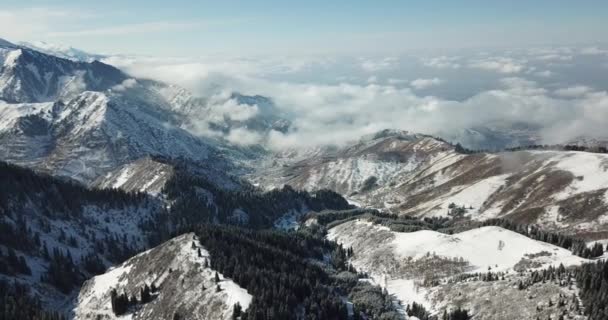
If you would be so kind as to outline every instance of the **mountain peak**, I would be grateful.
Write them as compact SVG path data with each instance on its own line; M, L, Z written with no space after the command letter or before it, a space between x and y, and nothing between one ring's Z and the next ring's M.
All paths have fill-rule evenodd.
M103 55L90 53L74 47L58 44L49 43L44 41L35 41L33 42L19 42L20 46L27 48L50 55L74 61L85 62L92 62L96 60L100 60L107 57Z
M15 49L20 47L4 39L0 38L0 48L8 48Z

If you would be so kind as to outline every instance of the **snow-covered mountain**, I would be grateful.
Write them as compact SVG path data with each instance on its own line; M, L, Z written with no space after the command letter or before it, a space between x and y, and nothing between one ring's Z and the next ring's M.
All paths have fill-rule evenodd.
M271 189L286 184L309 190L328 188L343 194L360 205L388 210L393 213L420 216L452 216L454 207L463 208L462 214L473 219L508 218L521 222L538 223L548 228L562 230L592 239L601 238L608 229L608 154L567 151L527 151L465 154L457 152L453 146L433 137L401 133L382 134L336 150L327 150L309 157L286 162L285 158L277 158L282 165L268 168L251 177L252 181Z
M0 74L0 158L85 182L89 182L118 167L146 156L155 155L187 159L194 162L214 163L215 170L229 171L230 162L227 158L249 157L237 148L196 134L186 128L186 123L199 109L184 113L185 104L177 103L181 100L175 96L170 101L161 89L171 87L157 82L132 79L114 67L95 61L91 63L68 60L5 43L0 48L1 63Z
M253 297L245 290L219 273L220 282L214 280L216 272L208 266L211 259L209 253L198 243L194 234L188 233L170 240L154 248L139 254L102 274L87 281L83 286L78 296L74 319L120 319L126 317L133 319L174 319L176 314L189 319L232 319L233 307L237 303L246 311ZM111 294L113 289L119 293L134 296L141 300L140 294L145 286L152 286L159 289L151 293L150 302L142 302L128 310L125 315L118 316L112 311Z
M584 319L581 311L575 311L578 304L576 287L564 285L558 281L545 281L525 288L517 283L525 283L533 270L539 270L552 266L558 268L561 263L565 267L579 265L587 261L562 248L534 240L514 232L498 227L484 227L450 235L427 230L405 233L392 231L388 228L364 219L357 219L336 225L329 230L328 237L353 250L354 254L350 261L358 269L369 273L376 282L385 288L404 305L414 302L424 305L426 309L438 315L444 310L458 307L465 308L475 315L474 319L530 319L552 317L556 315L567 315L574 319ZM549 299L555 303L546 303Z
M32 49L46 54L51 55L62 58L77 61L88 62L92 62L96 60L100 61L108 56L97 54L91 53L69 46L61 45L50 43L43 41L35 41L33 42L19 42L20 46Z
M114 190L88 190L83 186L54 178L0 162L0 188L2 192L2 200L0 204L0 250L0 279L26 285L32 295L39 297L44 307L64 312L71 304L71 295L84 280L107 267L149 247L158 241L158 235L168 232L162 218L164 207L162 202L150 196L130 194ZM13 251L15 257L21 257L23 263L15 265L5 255ZM5 268L7 261L12 267Z
M286 314L286 309L301 317L319 311L353 315L356 306L363 316L384 314L389 319L404 319L405 307L391 304L393 297L372 286L347 264L347 259L404 303L419 302L435 313L462 305L482 319L498 314L503 319L557 318L560 313L580 320L578 293L570 275L560 270L560 279L539 283L531 271L546 267L576 266L587 261L562 248L498 227L484 227L453 234L431 231L397 232L364 217L321 227L310 221L300 225L302 217L353 208L341 195L354 204L404 216L468 223L497 218L532 224L593 240L608 238L608 154L570 151L536 150L476 154L446 141L459 141L471 149L493 149L538 143L538 128L524 124L489 124L440 139L432 136L387 129L342 147L321 146L303 150L267 151L263 145L241 143L235 132L247 130L263 137L272 130L287 132L291 129L291 115L282 113L270 98L229 92L201 98L177 86L133 77L81 51L44 44L13 44L0 39L0 159L52 175L47 176L0 162L0 280L26 285L45 308L72 312L77 319L163 319L179 317L207 319L231 319L234 303L257 310L249 316ZM119 317L113 307L112 290L139 298ZM175 232L191 231L203 224L197 235L207 241L204 247L189 233L149 250ZM287 228L301 226L304 232L254 231L250 229ZM502 279L481 280L489 270L501 273ZM148 299L140 298L143 287L155 285ZM220 267L232 280L214 274ZM325 240L325 232L344 247ZM216 270L207 265L214 253ZM519 306L520 313L503 311ZM219 227L224 224L246 227Z
M522 122L510 122L495 121L470 128L466 128L449 132L440 133L437 135L447 140L460 143L467 148L475 150L488 150L493 151L502 149L541 144L543 140L540 133L542 128L540 126Z
M91 63L74 61L46 54L24 47L16 46L3 41L0 45L0 99L10 103L27 103L56 101L62 98L68 98L87 90L98 91L103 91L121 83L128 78L124 73L115 68L97 61Z

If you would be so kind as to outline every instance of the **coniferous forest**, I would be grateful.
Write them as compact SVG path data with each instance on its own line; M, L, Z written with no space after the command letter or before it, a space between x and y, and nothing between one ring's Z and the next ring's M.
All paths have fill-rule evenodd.
M349 297L353 300L355 317L366 315L374 319L399 319L387 293L372 286L359 283L356 270L346 262L350 251L309 232L252 231L239 228L204 225L196 229L199 240L211 255L211 266L247 290L254 298L247 311L241 315L241 319L290 319L299 314L305 314L307 319L348 319L348 312L343 297ZM326 255L332 256L330 267L318 262Z

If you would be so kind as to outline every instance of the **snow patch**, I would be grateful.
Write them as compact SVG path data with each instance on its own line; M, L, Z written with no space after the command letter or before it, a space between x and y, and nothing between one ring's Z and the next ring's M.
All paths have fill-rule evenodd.
M564 152L548 161L556 161L555 167L560 170L568 171L573 174L575 178L571 185L565 190L555 196L556 199L560 200L568 198L572 195L596 190L608 187L608 155L602 154L583 152Z
M587 260L575 256L568 250L546 243L534 240L509 230L498 227L489 226L471 230L453 235L448 235L432 231L425 230L409 233L402 233L394 232L395 238L393 242L396 254L405 257L421 258L429 252L433 252L440 256L455 258L462 258L474 266L473 272L483 272L491 268L494 272L511 270L527 254L533 254L545 251L551 254L546 257L540 257L545 266L551 265L557 266L562 262L565 266L574 265L579 265Z

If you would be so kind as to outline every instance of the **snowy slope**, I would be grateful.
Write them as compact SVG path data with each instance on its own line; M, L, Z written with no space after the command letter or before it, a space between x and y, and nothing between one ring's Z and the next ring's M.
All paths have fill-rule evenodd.
M397 297L404 305L413 302L421 303L430 310L436 310L437 301L433 301L431 295L448 290L452 285L446 280L465 273L506 272L507 279L517 278L517 271L539 269L562 264L566 266L579 265L589 261L573 255L570 251L556 246L534 240L500 227L484 227L452 235L444 234L432 231L423 231L404 233L390 231L387 227L379 226L365 220L360 219L343 223L330 229L327 237L349 248L353 248L354 252L351 262L357 269L369 273L375 281ZM426 279L438 279L438 283L434 285L423 284ZM484 301L493 301L490 295ZM525 295L520 292L512 295ZM505 284L508 288L514 285Z
M463 258L468 264L467 272L482 272L487 271L489 266L493 271L513 271L514 266L528 255L544 252L550 253L534 259L540 267L557 266L561 263L566 266L577 265L587 261L574 255L568 250L546 243L534 240L514 232L498 227L483 227L452 235L426 230L408 233L394 232L385 227L374 225L370 222L362 220L355 220L337 226L329 230L328 238L339 242L346 246L356 248L365 244L365 250L383 250L390 249L390 254L398 260L411 258L415 260L425 257L428 253L447 258ZM364 260L369 254L364 254L359 264L365 268Z
M113 188L133 192L143 192L155 195L160 193L166 182L173 176L174 168L167 164L146 157L125 165L99 178L93 182L93 186L100 188Z
M61 45L50 43L43 41L36 41L32 42L20 42L19 45L50 55L62 58L76 61L87 62L91 62L95 60L101 60L106 57L103 55L89 53L79 49L69 46Z
M415 172L431 157L450 149L449 145L427 136L412 134L407 132L386 130L375 135L364 137L358 142L342 148L320 148L300 153L295 151L279 153L267 160L268 168L260 168L250 179L264 187L269 188L278 187L287 184L308 190L313 190L323 188L329 188L348 196L357 201L362 200L369 205L374 195L381 192L377 189L393 188L399 180L411 173ZM301 155L307 153L307 158Z
M474 267L473 272L482 272L490 268L495 271L510 271L524 256L545 251L551 254L547 257L541 257L536 260L546 266L550 265L557 266L561 263L566 266L582 264L585 260L574 255L568 250L546 243L534 240L509 230L498 227L488 226L452 235L447 235L433 231L421 231L409 233L395 233L395 239L392 243L395 247L395 253L402 257L410 257L419 258L425 255L430 250L440 256L455 258L462 258L470 263Z
M68 98L86 90L103 91L120 84L127 79L126 75L114 67L95 61L90 63L68 60L23 47L0 46L0 99L13 103L40 102L49 102L64 98Z
M232 281L220 275L221 281L217 284L221 290L217 292L214 280L215 271L205 266L205 261L210 259L208 252L197 243L194 234L186 234L175 238L157 247L137 255L102 275L97 276L87 281L81 290L74 312L76 319L97 319L101 316L105 319L171 319L176 313L191 319L231 319L234 304L239 303L245 311L253 297ZM145 285L153 284L159 288L152 301L139 306L122 317L116 317L111 310L110 295L112 289L122 292L138 295L140 289Z
M405 135L389 131L342 148L319 150L308 157L302 157L293 152L293 159L279 154L249 178L264 188L277 188L285 184L309 190L328 188L341 193L362 206L383 209L396 214L423 216L448 216L450 205L466 208L465 215L474 219L507 218L523 223L538 223L549 229L558 230L594 240L604 237L603 232L608 231L608 203L606 196L608 189L608 154L567 151L525 151L493 153L459 154L448 144L427 136L417 135Z
M205 99L195 97L184 89L149 80L133 79L114 67L95 61L91 63L61 58L28 48L4 43L0 47L0 132L0 159L75 179L89 184L98 178L122 166L147 156L159 156L184 159L188 161L213 164L226 174L241 170L231 162L258 156L259 152L224 143L221 139L204 137L191 124L202 121L207 109L212 112L216 103L252 103L251 109L270 102L261 98L238 95L223 97L221 101L210 102ZM271 130L272 123L259 118L260 130ZM273 116L271 105L269 111L265 115ZM53 49L45 45L41 49ZM242 123L246 127L254 123Z
M4 253L9 248L15 249L17 256L23 256L32 272L28 274L0 274L0 279L27 285L33 293L40 296L44 307L62 311L69 304L70 292L79 281L90 276L93 271L86 267L85 261L93 259L96 267L102 269L150 246L150 229L153 225L156 230L162 230L162 226L156 224L164 207L160 201L149 197L135 197L102 191L88 191L80 187L59 180L20 171L24 169L8 168L3 163L0 175L2 177L3 201L0 211L0 223L3 228L3 238L0 248ZM76 275L72 274L68 285L64 283L62 292L60 287L49 283L47 271L52 266L51 262L57 254L69 256L74 265ZM17 242L13 240L13 235L19 237Z

